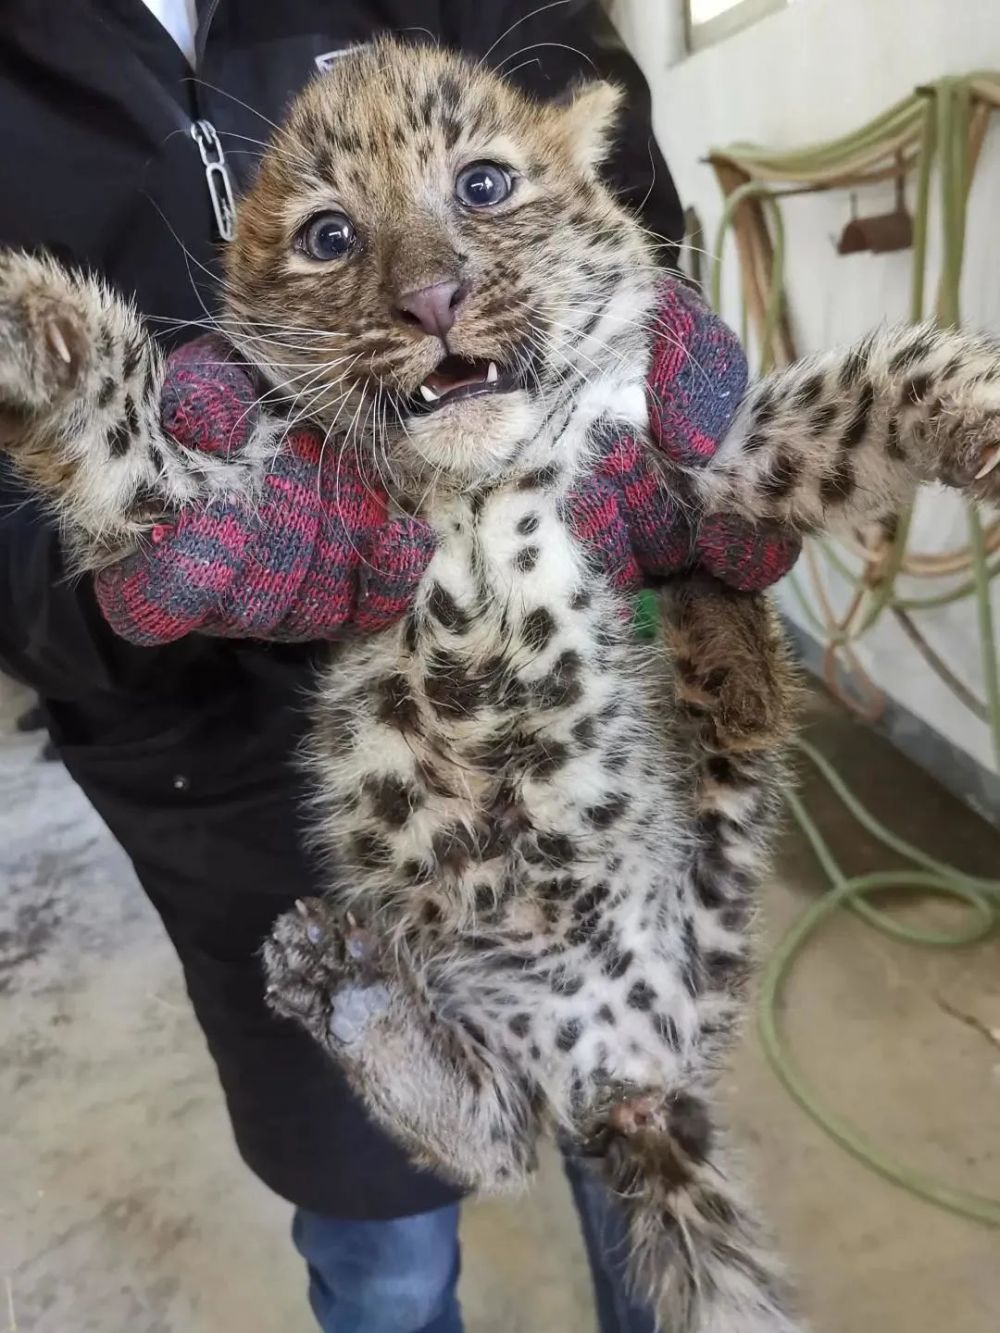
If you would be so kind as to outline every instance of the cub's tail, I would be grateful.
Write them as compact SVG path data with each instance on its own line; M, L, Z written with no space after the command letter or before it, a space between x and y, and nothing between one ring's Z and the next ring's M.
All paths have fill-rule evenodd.
M780 1266L771 1252L713 1129L705 1103L688 1093L665 1097L643 1096L618 1106L613 1114L614 1129L603 1161L608 1182L620 1199L628 1218L636 1287L650 1299L664 1333L805 1333L805 1326L791 1312Z

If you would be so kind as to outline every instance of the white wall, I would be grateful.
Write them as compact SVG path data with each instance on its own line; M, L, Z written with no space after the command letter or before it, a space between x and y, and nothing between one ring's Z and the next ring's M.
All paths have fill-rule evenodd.
M699 161L709 149L741 140L790 147L836 136L861 125L922 82L945 74L1000 67L1000 3L996 0L801 0L713 47L689 57L683 52L682 0L617 0L612 12L649 78L654 95L657 134L685 203L697 208L712 250L721 198L712 170ZM789 249L788 283L794 328L802 352L853 337L878 321L907 315L910 255L836 257L833 243L850 215L850 199L840 193L784 202ZM902 703L989 768L993 766L988 732L930 672L894 623L884 619L862 643L858 654L880 684ZM972 201L963 289L963 315L967 322L1000 331L1000 264L996 220L1000 213L1000 112L988 132ZM929 640L982 698L983 679L973 607L963 605L918 615ZM921 500L914 529L915 549L946 550L965 541L963 512L950 495L934 492ZM725 315L739 327L736 260L730 244L726 251ZM891 206L892 187L880 187L859 198L860 209L879 213ZM900 586L918 595L948 586L926 580L905 580ZM845 587L831 578L838 606L845 603ZM782 598L790 614L798 614L787 590ZM994 589L995 609L1000 625L1000 589ZM937 272L932 239L930 272Z

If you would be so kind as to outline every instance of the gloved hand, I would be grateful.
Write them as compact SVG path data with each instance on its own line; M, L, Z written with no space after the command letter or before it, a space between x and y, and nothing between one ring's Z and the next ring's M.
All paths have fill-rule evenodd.
M755 524L736 514L696 515L679 495L672 505L665 504L662 484L652 473L647 454L630 435L614 440L573 503L572 512L581 536L589 532L587 517L599 503L607 509L617 507L620 522L625 524L636 567L629 579L616 580L624 591L688 569L701 568L739 591L758 591L774 584L792 568L802 548L798 535L772 524ZM736 335L705 304L698 295L678 281L666 279L661 283L655 325L657 332L647 383L650 437L669 462L691 468L702 467L713 457L746 391L748 376L745 356Z
M319 433L305 428L288 434L265 479L261 501L253 508L223 500L190 508L152 531L150 546L95 575L99 602L113 629L134 643L162 644L194 631L233 637L310 641L381 629L403 616L433 552L433 533L417 519L389 515L387 499L361 474L353 454L325 453ZM610 440L593 470L568 495L574 532L594 550L614 585L626 593L660 577L698 566L740 590L764 588L788 571L798 554L799 542L790 534L755 527L736 515L694 519L681 503L670 503L636 440L629 434ZM722 438L746 386L746 363L736 338L692 292L673 280L663 281L648 387L652 438L672 462L703 466ZM239 452L251 433L259 410L255 382L221 340L208 336L172 353L162 398L162 423L182 446L212 452Z

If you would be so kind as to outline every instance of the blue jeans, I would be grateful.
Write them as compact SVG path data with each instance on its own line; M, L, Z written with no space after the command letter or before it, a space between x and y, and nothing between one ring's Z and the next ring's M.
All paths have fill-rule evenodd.
M299 1210L294 1219L293 1238L308 1267L310 1303L323 1333L464 1333L456 1291L459 1273L458 1205L431 1212L389 1221L367 1222L343 1221ZM632 1303L625 1281L626 1238L623 1220L611 1196L583 1164L567 1157L565 1167L578 1212L593 1278L600 1333L655 1333L655 1322L648 1308Z

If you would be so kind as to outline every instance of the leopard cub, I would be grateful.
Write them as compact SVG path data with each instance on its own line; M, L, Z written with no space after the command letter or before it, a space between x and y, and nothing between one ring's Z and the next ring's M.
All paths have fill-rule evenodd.
M428 520L438 541L412 610L400 626L336 649L317 689L312 750L317 826L335 865L329 895L279 919L264 950L270 1003L305 1026L343 1068L374 1117L424 1164L483 1191L514 1188L531 1174L539 1134L552 1131L592 1158L628 1213L637 1276L669 1333L788 1333L800 1327L719 1125L714 1086L746 1001L755 899L777 813L792 680L768 603L699 578L679 581L664 602L665 638L654 650L636 642L627 603L591 561L567 520L566 494L611 439L627 430L646 446L646 374L659 274L640 226L607 192L599 172L618 104L616 91L595 83L556 106L531 101L488 70L440 49L385 41L348 54L301 96L266 153L227 254L226 331L270 388L303 394L330 450L361 455L401 507ZM909 501L918 482L940 481L985 502L1000 500L1000 348L965 332L900 328L786 369L750 387L716 453L698 469L659 467L664 506L679 494L692 515L732 511L805 533L882 519ZM0 446L62 516L85 568L138 551L156 516L233 495L253 505L287 424L265 410L248 446L233 458L183 451L158 423L162 359L134 312L102 286L42 260L0 255Z

